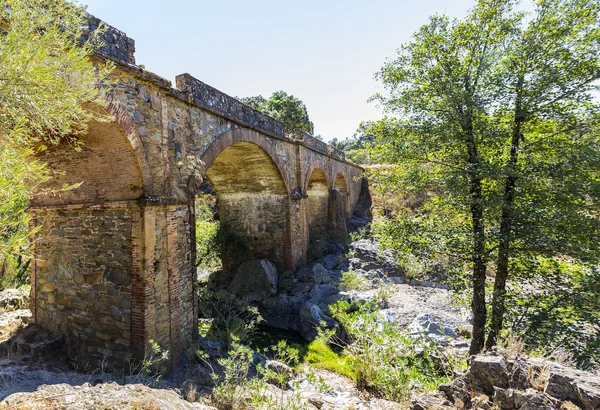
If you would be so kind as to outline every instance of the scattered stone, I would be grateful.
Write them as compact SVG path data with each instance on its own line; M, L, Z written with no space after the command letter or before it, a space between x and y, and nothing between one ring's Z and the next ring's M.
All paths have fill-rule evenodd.
M33 392L29 393L15 393L5 398L0 404L0 409L17 408L26 408L32 410L51 409L78 410L91 410L100 408L129 410L140 409L187 410L216 410L215 408L198 403L191 403L184 400L174 390L160 389L154 389L141 384L133 384L121 386L114 382L92 385L88 383L78 386L73 386L66 384L42 385Z
M438 395L430 394L422 394L414 398L411 404L411 410L452 410L456 408L446 399Z
M18 289L7 289L1 292L0 293L0 308L3 308L7 310L12 309L22 309L26 307L28 303L29 295L29 289L25 287L22 287Z
M457 334L451 326L441 318L435 315L427 313L423 313L418 315L408 327L408 328L413 335L425 334L435 342L442 345L446 345L450 343L452 339L457 337Z

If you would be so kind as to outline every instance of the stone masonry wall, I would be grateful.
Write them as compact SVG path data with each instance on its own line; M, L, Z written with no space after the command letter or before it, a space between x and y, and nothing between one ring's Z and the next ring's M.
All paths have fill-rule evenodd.
M91 366L98 366L98 361L105 357L113 363L124 364L130 347L131 313L131 267L132 263L131 212L128 208L108 210L79 210L47 212L34 216L35 225L39 227L38 240L35 246L37 259L32 285L36 290L33 309L34 319L53 332L66 335L73 341L70 345L72 355L81 363L90 362Z
M280 271L285 270L285 243L287 210L287 200L285 196L273 194L250 194L238 195L233 195L220 198L219 205L221 219L229 222L234 230L241 235L250 239L249 245L257 259L268 259L275 263Z

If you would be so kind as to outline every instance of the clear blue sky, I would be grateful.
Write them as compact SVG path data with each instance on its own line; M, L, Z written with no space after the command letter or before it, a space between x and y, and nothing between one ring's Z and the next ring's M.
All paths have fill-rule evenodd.
M414 1L392 0L306 0L297 2L269 0L80 0L79 3L87 4L89 12L125 32L136 41L136 61L151 71L173 81L176 75L186 72L230 95L242 97L261 94L266 97L278 90L283 90L303 100L315 125L315 132L327 139L351 137L360 122L381 117L380 109L366 100L380 89L373 77L388 57L393 59L396 49L409 38L432 14L443 13L456 17L463 17L476 0L418 0Z

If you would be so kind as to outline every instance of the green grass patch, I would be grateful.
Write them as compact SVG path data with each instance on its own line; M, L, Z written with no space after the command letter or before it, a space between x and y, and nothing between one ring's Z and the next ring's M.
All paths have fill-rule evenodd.
M309 344L307 356L305 357L305 361L313 366L331 371L355 380L355 371L354 366L350 357L336 353L326 342L325 340L317 339Z

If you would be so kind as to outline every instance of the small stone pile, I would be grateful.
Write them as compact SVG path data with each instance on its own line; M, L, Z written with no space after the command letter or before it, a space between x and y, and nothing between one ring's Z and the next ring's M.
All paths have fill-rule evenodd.
M546 360L517 355L508 359L496 350L473 357L468 372L458 376L449 384L439 386L439 390L433 393L416 397L413 401L411 410L468 410L472 409L489 410L600 410L600 377L592 373L577 370Z

